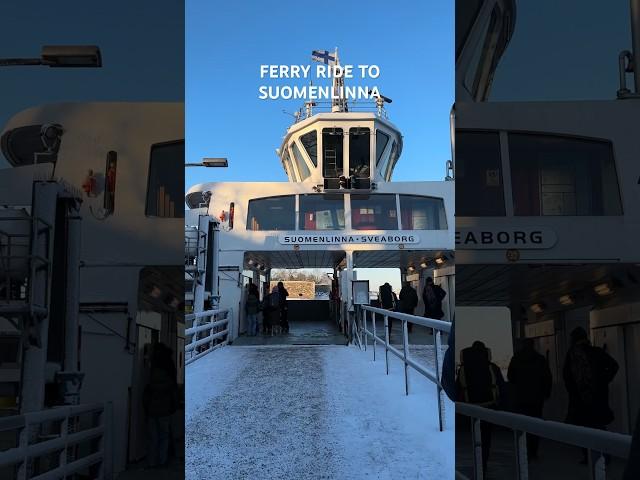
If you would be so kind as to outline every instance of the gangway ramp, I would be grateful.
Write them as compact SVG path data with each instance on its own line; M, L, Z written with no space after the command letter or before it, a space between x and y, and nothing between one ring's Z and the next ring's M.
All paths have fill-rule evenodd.
M411 372L411 393L405 397L403 363L395 358L390 358L390 374L385 376L385 364L380 355L374 363L371 350L366 352L354 346L325 345L321 346L276 345L270 346L228 346L212 352L187 367L186 450L187 454L186 479L229 478L258 479L338 479L379 478L444 479L453 478L454 414L453 404L446 400L446 429L439 432L435 385L416 373Z

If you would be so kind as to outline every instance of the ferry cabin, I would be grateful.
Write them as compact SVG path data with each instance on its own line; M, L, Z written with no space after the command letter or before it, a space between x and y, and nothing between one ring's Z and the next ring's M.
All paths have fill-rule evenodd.
M204 212L220 221L219 258L221 272L219 276L221 305L241 312L239 318L232 328L232 339L244 330L243 283L250 281L262 285L269 280L271 268L332 268L340 284L343 319L353 308L350 281L356 279L353 268L400 267L403 278L414 282L415 287L420 288L425 277L435 270L440 272L439 282L447 289L453 274L453 183L444 181L422 182L389 182L402 150L402 138L399 131L382 113L334 111L330 113L311 114L290 126L278 152L290 182L209 183L192 186L187 193L186 201L193 215ZM377 290L378 285L370 285L370 290Z

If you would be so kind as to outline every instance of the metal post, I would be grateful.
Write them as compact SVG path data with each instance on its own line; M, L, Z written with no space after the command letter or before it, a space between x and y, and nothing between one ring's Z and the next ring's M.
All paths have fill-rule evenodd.
M593 480L606 480L606 463L604 454L600 452L595 452L589 449L588 452L588 463L590 467L590 478Z
M372 321L373 341L373 360L375 363L376 359L376 350L377 340L376 319L376 313L372 312Z
M362 309L363 320L364 336L364 348L365 352L367 351L368 343L367 322L367 317L368 311L363 308Z
M213 340L214 331L213 327L207 330L208 334L209 338L210 336L209 348L212 349L214 348L214 338ZM206 321L211 325L215 322L217 316L216 314L206 317Z
M198 313L204 310L204 302L206 283L207 255L208 247L209 219L209 215L198 215L197 243L196 248L196 266L194 286L194 293L193 312Z
M528 466L527 443L527 432L514 430L514 438L516 455L517 477L518 480L528 480Z
M388 350L389 346L389 337L388 320L388 316L384 314L384 319L385 341L385 354L386 372L387 376L389 373Z
M405 395L409 395L409 385L408 372L409 366L407 362L408 354L408 322L404 318L401 322L403 333L403 356L404 368L405 390Z
M46 314L39 316L33 313L28 317L26 328L30 330L39 345L25 345L21 383L22 387L20 413L26 413L41 410L44 406L45 375L47 356L50 298L50 286L56 213L59 185L53 182L33 182L33 189L31 247L30 251L31 259L29 301L31 305L46 309ZM46 259L49 265L43 265L39 259ZM51 226L50 230L46 225Z
M435 361L435 370L437 383L436 384L437 399L439 422L439 428L442 432L444 428L444 411L443 392L441 384L441 361L440 357L441 349L441 332L435 329L432 329L434 341Z
M474 473L474 480L483 480L483 470L482 449L481 428L481 424L480 420L476 418L472 418L471 429L473 451Z

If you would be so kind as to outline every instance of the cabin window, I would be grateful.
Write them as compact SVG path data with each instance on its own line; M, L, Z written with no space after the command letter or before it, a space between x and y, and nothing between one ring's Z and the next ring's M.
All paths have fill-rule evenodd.
M376 130L376 166L379 167L385 150L388 144L390 137L386 134L380 130Z
M298 172L300 176L300 180L303 181L309 177L311 173L307 164L299 148L298 147L296 142L292 142L291 146Z
M398 223L396 201L396 196L393 194L357 195L351 194L351 206L352 228L356 230L398 230Z
M385 170L384 177L386 181L390 181L392 174L394 168L398 158L398 143L394 140L392 144L390 155L388 161L385 166Z
M498 132L484 132L456 130L455 136L456 156L456 216L505 216L504 192L503 187L499 136Z
M317 131L315 130L305 134L300 137L300 140L314 166L317 167Z
M370 130L367 128L356 127L349 130L349 176L353 175L358 178L370 178Z
M344 195L300 195L299 200L299 228L302 230L341 230L345 228L344 205Z
M248 206L247 230L258 231L270 231L295 230L295 195L288 196L282 196L254 199L249 201Z
M323 176L327 178L338 178L344 174L343 165L343 130L340 128L323 128Z
M550 135L528 134L513 134L509 135L509 149L514 207L514 215L539 216L622 215L622 210L618 184L614 161L612 143L604 141Z
M288 148L285 147L285 151L284 153L283 160L285 167L286 172L293 181L297 181L296 175L294 169L293 170L293 165L290 157Z
M183 206L184 198L184 140L153 145L151 149L146 207L146 216L169 218L184 218L184 210Z
M447 230L447 224L443 199L439 198L426 197L413 195L400 195L401 227L407 230Z

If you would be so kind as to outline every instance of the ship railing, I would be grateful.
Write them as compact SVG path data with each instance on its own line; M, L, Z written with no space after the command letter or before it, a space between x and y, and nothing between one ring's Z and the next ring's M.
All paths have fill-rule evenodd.
M441 379L443 356L441 336L442 332L449 334L451 330L451 323L444 321L417 316L374 307L367 305L359 305L356 311L355 320L351 325L351 338L358 346L367 351L370 338L372 340L373 360L376 361L376 346L381 345L384 349L386 374L389 375L389 353L393 354L404 363L404 373L405 395L409 394L410 387L409 376L409 367L436 385L438 416L439 420L439 430L444 431L445 424L444 394ZM409 323L422 326L431 329L433 338L434 364L433 369L413 358L409 351L408 327ZM402 331L402 351L390 344L389 318L401 321ZM382 316L384 320L384 338L379 336L376 325L376 315Z
M82 473L86 474L92 469L91 478L111 480L113 476L112 453L112 403L103 403L56 407L45 410L0 418L0 432L5 439L13 436L15 446L0 452L0 478L7 478L40 480L66 478Z
M456 403L456 413L470 418L473 454L474 480L483 480L482 456L481 421L504 427L512 431L514 435L516 466L516 479L521 480L528 480L527 435L535 435L541 438L585 449L587 450L591 472L590 478L594 480L606 480L606 456L611 456L623 459L628 459L631 442L631 436L597 429L566 424L561 422L545 420L520 414L495 410L466 403Z
M44 307L34 306L30 308L24 305L14 312L14 304L25 299L15 295L14 291L19 293L20 289L14 287L19 278L23 278L31 282L31 272L37 268L46 268L49 263L49 259L35 255L31 252L32 238L33 234L37 236L44 235L51 239L52 226L43 220L29 215L0 216L0 281L1 287L0 300L5 304L0 306L0 313L10 314L31 311L41 311ZM29 223L28 227L20 228L15 228L19 224Z
M194 313L185 316L185 320L190 327L185 330L185 337L188 341L185 344L185 366L209 353L228 344L231 325L231 321L233 317L233 311L230 309L216 309Z

